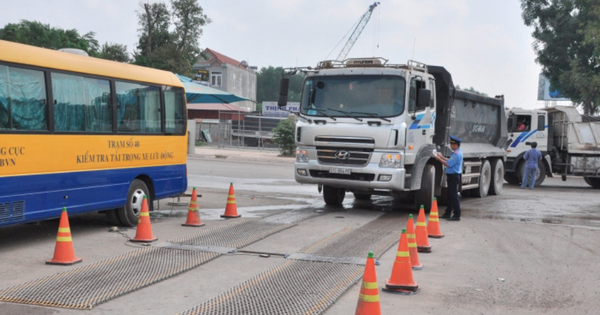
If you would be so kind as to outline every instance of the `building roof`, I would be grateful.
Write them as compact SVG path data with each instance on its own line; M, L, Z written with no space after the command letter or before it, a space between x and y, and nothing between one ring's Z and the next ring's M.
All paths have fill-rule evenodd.
M187 109L190 110L206 110L219 111L242 112L248 112L248 110L237 106L232 104L220 103L188 103L187 105Z
M208 63L211 63L216 60L220 62L221 64L226 63L224 64L229 64L236 67L240 67L244 69L248 68L247 64L243 63L241 63L238 61L232 58L215 51L209 48L207 48L202 52L204 53L208 52L212 54L212 55L216 57L209 60L208 59Z

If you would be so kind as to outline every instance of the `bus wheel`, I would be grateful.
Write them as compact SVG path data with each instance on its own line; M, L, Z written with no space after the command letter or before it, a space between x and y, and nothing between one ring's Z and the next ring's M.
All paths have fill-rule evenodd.
M113 210L109 210L105 211L106 217L109 224L115 226L120 226L121 224L121 222L119 218L118 211L117 209L111 209Z
M341 205L344 199L345 195L345 190L341 188L335 188L324 184L323 189L323 197L326 204L335 206L336 205Z
M147 210L151 210L152 204L147 186L142 180L134 179L130 185L125 206L118 209L118 214L122 225L132 227L137 225L142 206L143 197L147 196L148 200L147 200L149 209Z

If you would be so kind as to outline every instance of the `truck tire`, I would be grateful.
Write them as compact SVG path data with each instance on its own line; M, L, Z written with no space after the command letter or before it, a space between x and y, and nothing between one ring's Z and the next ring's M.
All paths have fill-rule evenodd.
M354 192L355 199L362 200L370 200L372 195L370 194L362 193L358 193Z
M474 197L485 198L488 194L490 188L491 174L491 167L489 161L486 159L483 163L480 171L479 186L478 188L472 190L472 194Z
M493 159L491 163L491 180L489 190L489 195L500 195L503 187L504 177L504 162L500 159Z
M340 188L335 188L324 184L323 189L323 198L326 204L334 206L335 205L341 205L344 199L345 195L345 190Z
M600 189L600 178L594 177L584 177L585 182L592 187L596 189Z
M415 207L418 211L423 204L425 212L429 212L431 208L433 200L434 195L435 173L435 167L429 164L425 166L421 183L421 188L415 194Z
M152 208L152 201L150 197L149 191L146 184L142 180L134 179L130 185L127 196L126 204L122 207L117 209L120 221L123 226L128 226L132 227L137 225L142 206L143 197L147 195L147 199L149 210L153 209Z
M542 164L538 164L538 170L536 176L535 184L534 187L537 187L541 185L544 181L546 177L546 168L544 163L540 163ZM518 177L520 179L520 183L522 183L523 177L524 172L525 174L525 161L522 161L519 166L519 170Z

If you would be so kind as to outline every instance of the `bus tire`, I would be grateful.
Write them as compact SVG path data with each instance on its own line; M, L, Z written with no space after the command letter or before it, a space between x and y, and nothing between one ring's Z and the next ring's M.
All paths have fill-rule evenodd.
M493 159L491 165L491 180L489 190L489 195L500 195L503 187L504 177L504 165L502 159Z
M418 211L422 204L424 208L424 211L428 213L431 209L432 204L434 195L435 167L429 164L425 166L421 183L421 187L415 194L415 207Z
M105 213L108 223L113 226L119 226L122 224L119 217L118 213L118 209L111 209L113 210L109 210L105 211Z
M490 188L490 184L492 173L490 164L488 160L485 160L482 165L481 168L479 182L479 187L472 190L473 197L485 198L488 194Z
M152 208L152 203L147 185L143 181L138 179L134 179L131 184L128 191L126 203L123 207L119 208L117 211L122 225L132 227L137 225L142 206L143 197L147 195L147 199L149 210L153 209Z
M345 197L345 190L341 188L335 188L324 184L323 189L323 198L326 204L326 205L337 206L337 205L341 205Z

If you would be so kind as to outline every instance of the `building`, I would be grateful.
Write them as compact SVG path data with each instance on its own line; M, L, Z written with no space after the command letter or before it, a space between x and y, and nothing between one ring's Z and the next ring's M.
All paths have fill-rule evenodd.
M251 100L251 101L236 102L235 105L252 112L256 110L256 98L257 82L256 67L250 67L246 61L238 61L208 48L201 53L197 62L192 66L195 74L194 80L200 81L204 84Z

